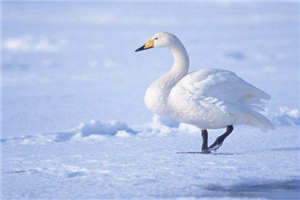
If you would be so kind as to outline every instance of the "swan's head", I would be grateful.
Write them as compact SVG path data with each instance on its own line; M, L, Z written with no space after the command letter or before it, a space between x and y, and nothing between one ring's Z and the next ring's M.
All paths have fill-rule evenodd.
M176 36L170 33L164 32L160 32L162 33L157 33L141 47L135 50L136 52L139 51L148 49L152 48L161 47L169 47L175 44L176 44L177 41L179 41Z

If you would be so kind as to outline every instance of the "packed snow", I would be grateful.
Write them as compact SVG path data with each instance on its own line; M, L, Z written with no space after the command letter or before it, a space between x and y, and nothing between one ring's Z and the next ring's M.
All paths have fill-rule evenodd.
M26 2L2 3L2 33L1 52L2 125L0 142L1 150L1 199L209 199L297 199L300 195L300 142L299 131L300 119L299 78L299 2L255 2L217 1L213 2L168 2L164 3L150 2L98 2L34 3ZM200 128L154 115L144 106L144 92L153 80L166 71L172 63L170 52L165 49L148 50L138 54L133 52L157 31L173 32L181 38L191 58L191 72L202 68L221 68L233 71L247 81L264 90L272 97L264 114L274 123L275 129L267 132L245 126L237 126L218 151L210 154L200 154L202 140ZM209 130L209 144L225 130Z

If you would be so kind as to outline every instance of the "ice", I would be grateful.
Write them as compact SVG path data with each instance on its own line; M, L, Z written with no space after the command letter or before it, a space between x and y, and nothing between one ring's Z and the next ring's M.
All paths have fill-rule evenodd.
M299 3L274 1L256 2L217 1L213 2L118 2L33 2L2 2L1 81L2 99L1 147L1 199L209 199L298 199L300 188L299 166L300 145L299 129L300 121L299 80ZM153 49L137 54L133 52L156 32L166 31L174 33L184 42L191 59L191 72L203 68L221 68L233 71L242 78L268 93L272 97L265 113L275 126L274 130L264 132L247 126L237 126L218 151L208 154L177 152L200 152L202 142L201 131L198 127L155 116L147 110L144 104L144 92L153 80L168 70L172 63L171 57L167 49ZM209 130L209 145L226 130Z

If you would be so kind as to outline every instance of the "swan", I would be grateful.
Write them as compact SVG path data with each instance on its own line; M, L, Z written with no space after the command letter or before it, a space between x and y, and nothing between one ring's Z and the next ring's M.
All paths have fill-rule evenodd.
M167 47L171 50L174 60L171 70L164 74L150 85L146 91L144 100L146 105L149 110L156 114L181 122L194 125L201 129L202 137L202 152L209 153L218 149L223 143L226 137L232 132L235 125L243 124L257 127L263 130L272 129L272 123L264 116L259 111L263 110L265 100L269 100L270 96L263 91L248 83L231 71L220 69L204 69L194 72L188 73L189 67L189 56L184 46L175 34L164 32L156 33L155 35L141 47L135 50L136 52L152 48L163 47ZM226 127L226 132L217 138L214 143L208 146L208 133L207 129L220 129Z

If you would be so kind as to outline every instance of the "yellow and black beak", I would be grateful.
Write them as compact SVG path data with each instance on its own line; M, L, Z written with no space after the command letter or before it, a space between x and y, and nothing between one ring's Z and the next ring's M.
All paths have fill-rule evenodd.
M154 39L152 39L147 42L141 47L135 50L135 52L141 51L144 50L149 49L154 47Z

